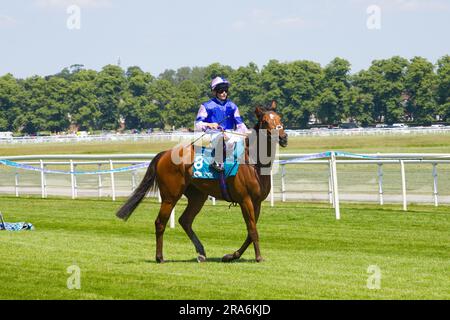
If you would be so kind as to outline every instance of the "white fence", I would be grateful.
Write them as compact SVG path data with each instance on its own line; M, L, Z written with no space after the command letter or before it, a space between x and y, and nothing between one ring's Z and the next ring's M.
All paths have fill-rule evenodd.
M450 134L450 126L445 127L416 127L394 128L366 128L344 129L329 129L325 128L304 130L286 130L290 137L303 136L350 136L393 135L420 135L437 134L435 135L444 134Z
M8 136L0 137L0 144L16 144L61 143L90 142L106 142L129 141L175 142L183 140L188 140L194 138L194 133L188 132L168 132L164 133L136 134L114 134L92 135L84 135L80 136L72 134L71 135L35 136L16 137ZM290 137L303 136L351 136L384 135L401 135L450 134L450 127L408 127L406 128L367 128L345 129L319 129L297 130L286 130Z
M273 207L276 199L283 202L291 200L316 200L329 201L336 210L336 219L340 218L339 202L343 199L347 201L373 201L375 196L380 205L389 202L401 202L405 211L409 202L428 202L437 206L442 203L450 204L450 154L391 154L357 155L358 159L342 159L339 153L331 152L327 160L312 160L316 155L292 154L283 154L280 158L288 162L279 161L279 170L272 175L272 191L268 199ZM145 171L146 165L153 158L155 154L136 154L134 155L64 155L42 156L19 156L0 159L0 193L13 194L18 197L23 194L40 194L43 199L51 195L78 197L110 197L113 201L119 196L128 196L136 187ZM319 175L327 186L326 190L316 190L309 196L305 193L306 185L319 180ZM408 188L408 176L419 181L418 193ZM363 183L353 181L365 177L371 186L361 195ZM390 198L387 202L385 189L390 189ZM390 174L394 178L384 179L385 171ZM356 193L349 189L354 185L358 187ZM397 181L399 180L401 187L396 189ZM376 191L370 189L376 184ZM348 166L352 169L345 171ZM158 193L151 195L158 197ZM385 180L390 180L385 184Z

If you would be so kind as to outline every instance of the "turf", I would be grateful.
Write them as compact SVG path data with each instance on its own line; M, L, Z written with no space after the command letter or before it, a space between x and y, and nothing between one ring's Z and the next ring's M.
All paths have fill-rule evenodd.
M398 206L384 206L361 204L342 204L342 220L336 221L332 210L327 204L309 203L293 203L279 204L274 208L264 206L259 225L262 253L265 261L259 264L254 261L253 249L249 248L241 260L227 265L220 261L223 255L232 252L240 246L246 235L245 225L238 208L229 209L223 202L215 206L207 204L193 226L206 248L208 262L201 264L197 263L195 250L179 225L166 231L164 252L168 263L161 265L154 263L154 225L158 204L148 199L138 208L127 224L115 218L114 213L123 201L48 199L0 197L0 208L8 221L26 221L35 224L35 231L11 233L0 231L0 249L3 257L0 266L0 299L450 299L450 236L450 207L410 206L407 214ZM77 265L81 271L81 290L67 289L67 267ZM371 290L366 286L370 275L367 270L373 264L381 269L380 289ZM181 202L175 209L178 217L186 203Z

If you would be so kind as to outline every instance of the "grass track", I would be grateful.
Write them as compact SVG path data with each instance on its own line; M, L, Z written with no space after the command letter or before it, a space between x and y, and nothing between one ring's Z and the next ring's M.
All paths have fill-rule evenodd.
M154 221L158 207L157 203L147 200L136 211L128 223L124 223L115 218L114 213L121 201L49 199L0 197L0 209L10 221L25 221L33 223L37 229L31 232L0 233L0 248L3 258L0 267L0 299L450 299L450 285L450 207L411 206L408 213L404 213L399 206L384 206L357 204L342 205L342 221L335 221L332 209L326 204L287 203L274 208L264 207L259 226L262 253L266 260L261 265L254 262L253 247L248 250L240 261L230 264L220 263L221 256L238 248L245 238L245 226L238 208L229 209L224 203L214 207L207 204L197 219L194 228L205 246L209 261L198 265L194 248L178 224L175 230L167 229L165 237L165 257L169 263L162 265L154 263ZM382 271L381 290L369 290L366 285L369 275L366 271L370 265L377 265ZM67 267L74 264L81 268L81 290L68 290L66 284L68 278ZM177 205L177 217L181 212L185 203Z

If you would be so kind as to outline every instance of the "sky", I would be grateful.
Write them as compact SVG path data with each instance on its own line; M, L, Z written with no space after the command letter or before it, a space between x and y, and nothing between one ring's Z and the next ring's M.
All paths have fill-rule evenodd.
M254 62L261 68L273 58L282 62L298 60L309 60L317 62L324 66L337 56L348 59L352 66L352 73L368 68L373 60L387 58L397 55L410 59L416 56L423 56L434 63L441 57L450 53L450 0L249 0L195 1L167 0L163 1L133 0L0 0L0 76L9 73L21 78L37 75L52 75L74 64L83 64L87 68L97 70L108 64L117 64L120 58L122 68L138 66L156 76L167 69L177 69L184 66L205 66L216 62L236 68Z

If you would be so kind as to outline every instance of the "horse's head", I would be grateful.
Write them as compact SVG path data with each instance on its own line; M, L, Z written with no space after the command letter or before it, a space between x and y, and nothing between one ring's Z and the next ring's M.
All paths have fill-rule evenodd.
M276 111L277 104L274 100L269 108L265 108L260 106L256 107L255 113L258 120L257 129L266 129L271 136L274 133L278 135L278 141L281 147L286 147L288 144L288 135L285 133L283 123L282 125L281 117Z

